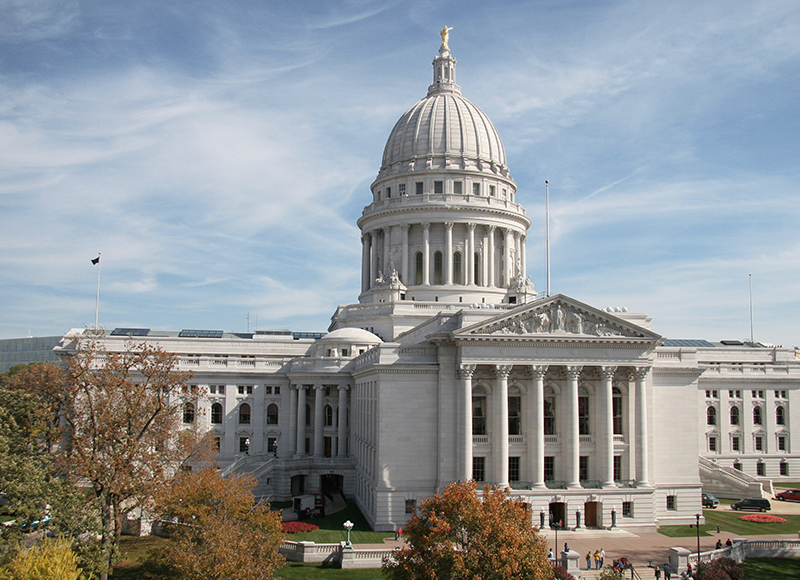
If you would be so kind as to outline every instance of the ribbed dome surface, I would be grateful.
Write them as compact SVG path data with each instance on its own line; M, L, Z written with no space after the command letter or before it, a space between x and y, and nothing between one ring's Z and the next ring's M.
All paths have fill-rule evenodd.
M456 92L440 92L429 95L410 108L398 121L392 131L385 146L382 163L382 171L397 163L442 156L475 161L492 162L501 167L506 167L505 152L499 134L485 113L468 100Z

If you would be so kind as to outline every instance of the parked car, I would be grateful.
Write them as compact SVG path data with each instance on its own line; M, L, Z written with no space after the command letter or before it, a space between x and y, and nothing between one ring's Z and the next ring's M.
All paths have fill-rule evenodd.
M712 493L702 492L702 506L705 508L710 508L714 509L720 505L719 501Z
M760 498L747 498L731 504L731 508L734 510L753 510L763 512L770 510L771 506L768 499Z
M796 489L790 489L792 490L787 490L779 493L775 495L775 498L781 501L800 501L800 490Z

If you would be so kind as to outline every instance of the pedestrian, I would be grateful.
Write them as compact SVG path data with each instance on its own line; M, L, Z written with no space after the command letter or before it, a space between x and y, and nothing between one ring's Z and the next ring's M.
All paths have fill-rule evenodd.
M600 568L602 569L604 562L605 552L603 548L601 546L600 553Z
M398 528L397 533L398 538L396 538L400 541L402 541L402 536L403 532L402 528Z
M586 564L587 570L591 570L591 560L592 556L591 555L591 551L587 551L586 558Z
M725 546L729 548L732 547L732 543L729 537L726 541Z
M601 568L600 559L601 558L599 549L598 551L597 549L594 554L595 568L595 569L599 569Z
M665 580L670 580L671 578L671 572L670 568L668 564L665 564L663 567L664 572Z
M656 565L655 570L655 578L656 580L660 580L661 576L661 572L659 566Z
M687 569L686 573L689 578L691 578L693 577L692 572L692 567L691 563L687 563Z
M715 547L716 551L717 550L721 549L723 545L720 539L717 539Z
M548 552L548 558L551 562L554 558L553 550L549 548Z

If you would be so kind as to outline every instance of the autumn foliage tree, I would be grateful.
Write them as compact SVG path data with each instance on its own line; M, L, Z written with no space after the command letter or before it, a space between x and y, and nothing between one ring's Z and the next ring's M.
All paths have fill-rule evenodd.
M199 433L180 428L184 401L194 396L188 385L191 373L177 371L178 357L151 344L130 342L122 352L107 352L100 344L98 338L90 335L88 339L80 340L73 355L69 357L64 388L69 404L65 414L66 440L60 466L76 484L89 486L101 515L101 578L105 577L110 569L127 513L138 507L150 505L155 497L172 478L177 468L198 448Z
M164 556L178 577L188 580L229 580L235 578L246 578L250 580L269 580L285 562L278 552L282 539L280 516L278 512L270 512L268 503L254 503L255 480L247 475L224 479L216 468L207 468L201 471L180 474L164 498L163 504L164 514L177 520Z
M507 490L485 487L482 499L478 494L474 482L448 484L444 492L422 502L417 512L404 527L406 546L384 561L383 571L390 580L453 580L467 578L486 580L546 580L552 578L552 569L546 555L546 545L531 524L529 514L521 503L511 498Z

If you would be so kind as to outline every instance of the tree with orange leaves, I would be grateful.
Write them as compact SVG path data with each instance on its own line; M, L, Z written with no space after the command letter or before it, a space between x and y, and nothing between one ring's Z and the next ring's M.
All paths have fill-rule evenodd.
M76 349L68 361L64 386L69 405L64 415L66 442L58 464L76 484L90 487L99 511L102 525L100 578L106 579L118 546L124 519L132 509L151 506L154 497L163 490L179 468L198 450L206 447L199 442L205 440L195 429L182 429L181 418L184 402L198 397L188 386L191 373L177 371L177 357L152 344L129 342L122 352L108 352L100 345L99 336L91 335L77 343Z
M515 579L546 580L552 578L552 569L547 559L545 542L532 527L529 515L522 503L510 497L508 490L486 487L481 498L477 493L475 482L450 483L442 493L425 500L403 529L406 546L384 561L383 571L390 580L453 580L465 578L474 578L482 580L508 580Z
M256 483L251 476L245 475L223 478L214 467L197 472L180 474L164 498L163 505L164 514L176 520L168 547L163 555L178 577L188 580L228 580L232 578L246 578L250 580L270 580L277 569L284 565L285 561L278 551L282 538L279 512L271 512L267 503L254 503L253 489Z

